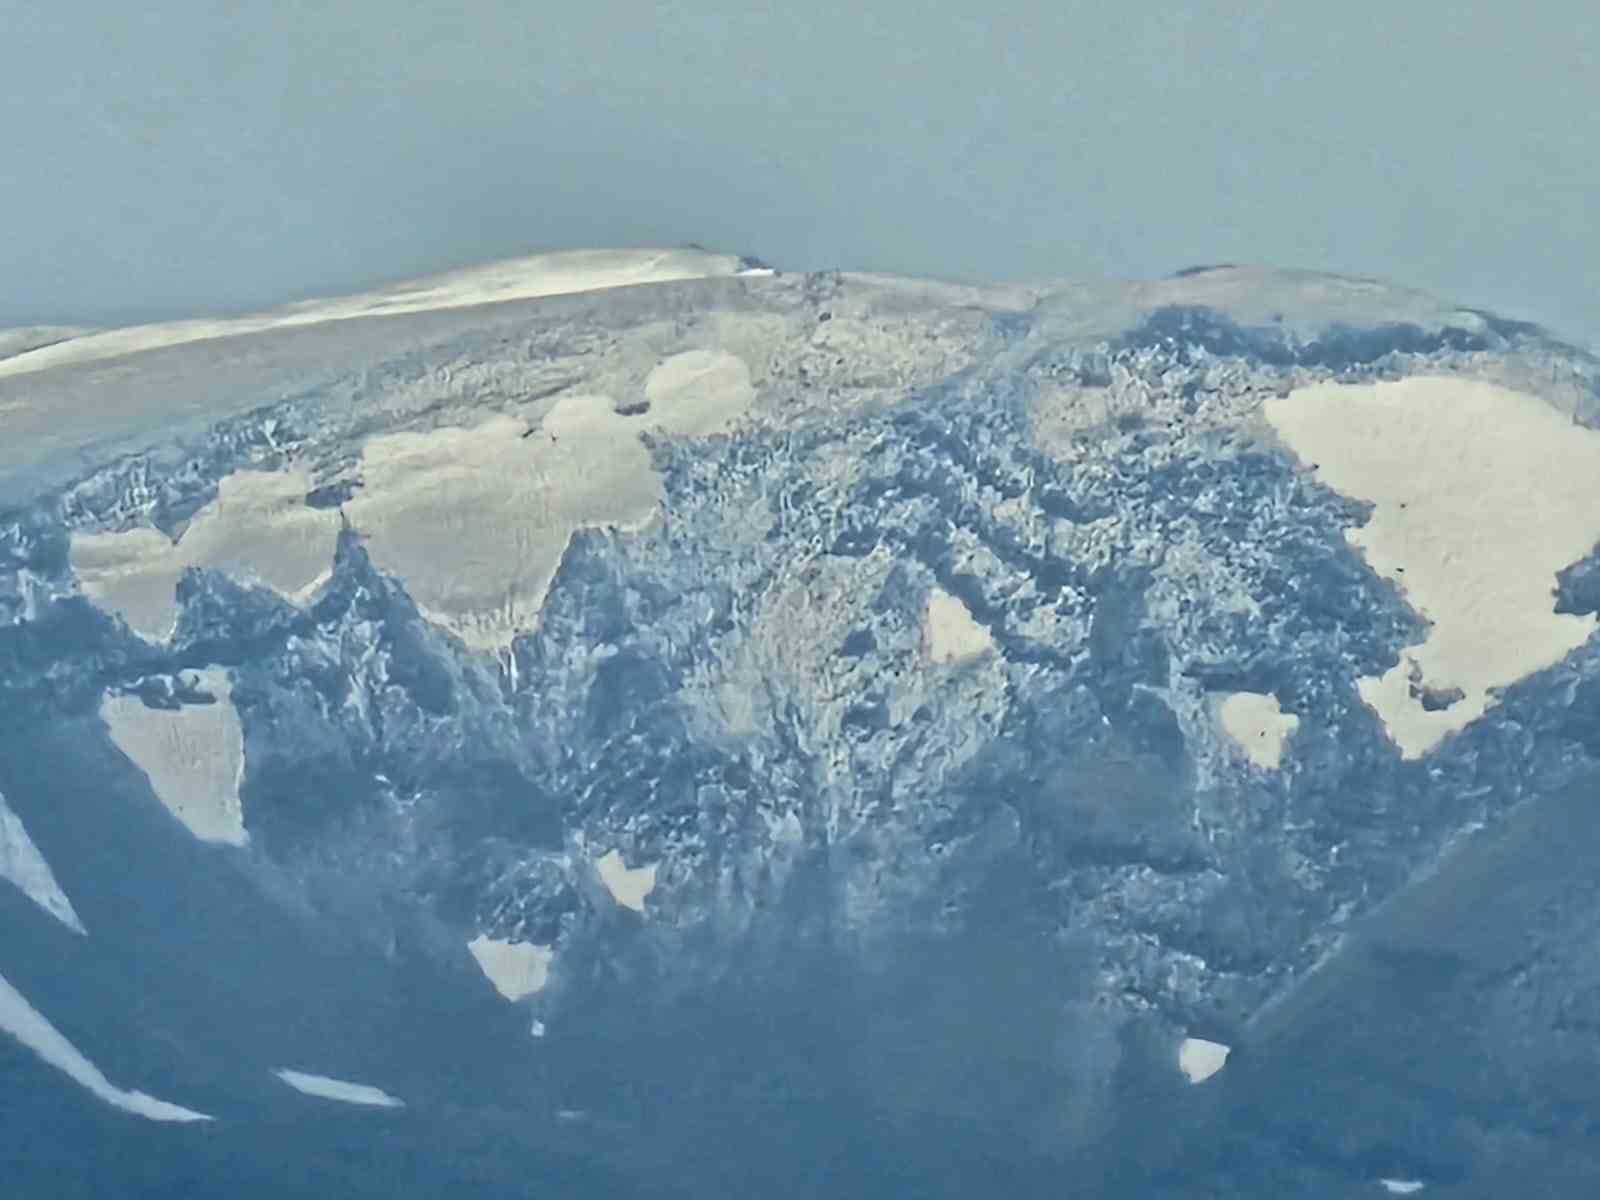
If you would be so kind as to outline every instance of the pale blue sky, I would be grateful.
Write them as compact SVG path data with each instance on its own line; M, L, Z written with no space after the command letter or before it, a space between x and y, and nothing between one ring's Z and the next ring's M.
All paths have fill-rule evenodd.
M103 0L0 0L0 106L9 168L0 179L0 323L121 320L252 307L508 254L565 246L698 242L800 269L838 266L959 278L1148 277L1199 262L1244 261L1378 274L1600 343L1600 236L1590 208L1600 187L1599 18L1593 3L1431 3L1371 0L1181 3L812 0L775 6L752 0L497 0L111 4Z

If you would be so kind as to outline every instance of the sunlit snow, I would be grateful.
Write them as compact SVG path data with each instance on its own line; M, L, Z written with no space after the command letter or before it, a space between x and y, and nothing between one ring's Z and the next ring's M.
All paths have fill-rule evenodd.
M114 744L145 773L159 801L197 837L206 841L242 846L248 842L239 790L244 764L242 727L233 705L227 673L218 667L195 672L200 686L215 698L214 704L185 704L175 710L151 708L135 695L107 695L100 710Z
M546 986L553 955L551 947L525 943L515 943L480 935L468 943L469 950L484 974L504 998L511 1001L518 1001L538 992Z
M185 320L81 334L0 359L0 376L21 374L74 363L83 363L186 343L357 318L421 312L686 279L769 273L745 268L737 256L688 249L665 250L583 250L555 252L493 262L344 297L301 302L264 313L234 318Z
M654 889L656 882L657 864L633 868L627 867L620 852L613 849L596 861L595 866L601 881L618 904L638 912L644 912L646 899Z
M1240 748L1254 765L1268 771L1280 767L1283 748L1290 735L1299 727L1299 717L1282 712L1276 697L1267 694L1239 692L1227 695L1218 706L1218 716L1224 731Z
M69 1077L104 1102L129 1113L155 1121L170 1122L210 1121L212 1117L141 1093L117 1087L11 985L4 977L0 975L0 1029L34 1052L44 1061Z
M1180 1069L1191 1084L1198 1084L1218 1073L1224 1066L1231 1052L1231 1048L1223 1044L1209 1040L1191 1037L1184 1040L1179 1050L1178 1063Z
M1600 540L1600 432L1585 429L1535 396L1470 379L1420 376L1360 385L1319 383L1267 401L1264 412L1276 431L1327 487L1374 505L1370 520L1345 535L1377 573L1394 582L1430 626L1423 641L1404 649L1398 663L1383 675L1359 680L1360 694L1381 718L1404 758L1418 759L1493 705L1492 691L1560 661L1595 632L1597 617L1555 613L1555 577L1560 570L1586 557Z
M86 931L71 903L57 881L51 868L28 834L20 819L10 806L4 794L0 792L0 878L7 879L45 911L76 932L82 934Z
M284 1068L273 1073L291 1087L305 1094L350 1104L380 1107L403 1107L403 1102L375 1087Z

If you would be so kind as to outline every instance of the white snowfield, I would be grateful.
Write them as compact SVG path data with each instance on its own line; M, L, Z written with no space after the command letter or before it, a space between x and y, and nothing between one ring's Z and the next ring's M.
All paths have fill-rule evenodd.
M151 708L136 696L107 695L100 709L114 744L145 773L159 801L197 837L204 841L240 846L248 844L239 790L244 768L243 736L226 672L218 667L195 672L200 687L216 698L212 704L186 704L176 710Z
M0 792L0 876L13 884L43 910L76 933L86 934L86 930L48 863L36 846L4 795Z
M573 533L590 526L640 530L657 515L664 492L640 434L655 431L690 437L718 432L748 410L756 395L749 364L728 351L696 349L664 356L644 376L638 409L600 394L563 393L538 417L497 415L471 426L387 433L369 439L362 448L359 489L340 512L306 505L312 482L302 470L238 471L220 481L217 496L197 513L175 543L155 527L73 534L69 559L85 595L149 641L165 642L176 632L178 581L189 568L217 569L242 583L268 587L295 604L312 603L329 575L342 521L364 536L373 562L402 581L424 615L478 650L498 651L536 625L546 591ZM638 274L669 270L674 279L687 269L682 258L628 260L602 254L597 261ZM586 257L565 256L573 262L553 276L573 284ZM407 304L442 294L439 288L418 288ZM502 264L497 279L517 278L517 264Z
M604 396L563 397L538 429L515 417L494 417L475 427L386 435L367 442L362 463L364 485L345 508L353 528L363 534L372 563L400 580L425 617L451 630L476 649L497 649L533 626L572 533L588 523L635 528L648 521L659 499L659 484L629 419L618 415Z
M629 868L618 850L613 849L595 861L594 865L601 881L615 901L621 906L640 913L645 912L645 901L655 888L658 864Z
M1290 448L1328 487L1376 506L1368 523L1345 536L1376 572L1393 581L1431 626L1423 642L1405 648L1398 663L1383 675L1358 681L1361 693L1406 759L1418 759L1483 714L1494 702L1493 691L1556 663L1595 633L1597 617L1555 613L1555 574L1588 555L1600 540L1600 433L1585 429L1536 397L1487 382L1451 377L1421 376L1362 385L1316 384L1267 401L1264 415Z
M176 544L155 528L144 527L118 532L72 534L68 558L85 594L99 606L121 617L136 634L159 643L173 636L178 613L175 589L184 571L190 567L216 569L243 583L264 586L300 606L310 602L330 574L340 526L338 512L307 507L303 501L312 484L302 471L238 471L219 481L217 496L196 514Z
M0 1029L34 1052L45 1062L69 1077L105 1103L134 1115L161 1122L192 1122L213 1120L210 1116L138 1092L118 1088L4 978L0 975Z
M274 1074L287 1085L304 1094L354 1105L391 1108L404 1107L404 1102L375 1087L284 1068L275 1070Z
M474 426L380 435L365 443L361 465L362 487L343 508L352 528L364 535L373 564L399 578L425 617L452 631L474 650L496 651L535 627L546 593L574 532L589 526L642 529L657 515L664 489L639 434L652 429L688 437L715 432L747 410L755 395L748 366L732 353L693 350L672 355L657 365L644 381L646 412L624 416L606 395L572 393L561 396L536 424L520 417L496 416Z
M1299 717L1283 713L1275 696L1259 693L1239 692L1227 695L1217 707L1218 717L1224 730L1254 765L1265 770L1275 770L1280 767L1285 743L1299 725Z
M1229 1046L1210 1040L1190 1037L1185 1039L1179 1048L1178 1067L1191 1084L1199 1084L1212 1077L1222 1069L1231 1053Z
M993 639L988 629L976 621L961 600L939 588L934 588L930 593L924 615L923 643L932 661L942 665L952 665L972 660L993 647Z
M306 301L263 313L231 318L176 321L64 336L59 340L0 359L0 376L24 374L61 366L86 363L175 345L351 319L432 311L645 284L753 273L735 256L690 249L649 249L645 250L578 250L547 253L493 262L344 297Z
M548 946L494 939L481 934L468 943L468 948L485 976L506 1000L516 1002L542 991L547 984L554 953L552 947Z

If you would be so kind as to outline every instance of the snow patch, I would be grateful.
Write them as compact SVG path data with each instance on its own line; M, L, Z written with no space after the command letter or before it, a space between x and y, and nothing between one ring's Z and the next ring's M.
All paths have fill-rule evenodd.
M1287 739L1299 726L1299 716L1282 712L1276 697L1269 694L1238 692L1226 696L1217 707L1218 717L1225 733L1239 746L1254 765L1266 770L1276 770L1280 766L1283 747Z
M574 531L595 524L641 529L654 516L662 490L633 421L614 412L610 401L600 396L566 396L559 401L536 430L521 419L499 415L477 426L381 436L366 443L362 464L364 487L345 507L352 526L365 536L371 561L400 580L425 617L453 632L473 649L499 650L536 625L545 594Z
M365 536L373 563L398 578L424 615L478 650L499 651L536 626L543 600L573 534L584 527L609 526L637 532L654 518L665 494L639 433L652 427L683 436L710 433L747 408L754 393L744 361L722 352L688 351L657 365L645 382L649 411L638 416L619 413L605 395L571 394L560 397L536 426L521 418L501 414L475 426L390 434L371 439L363 449L362 488L344 508L353 528Z
M308 1095L350 1104L392 1108L404 1106L402 1101L375 1087L287 1069L279 1069L273 1072L278 1078L296 1090Z
M671 356L652 370L645 383L644 394L650 405L650 421L670 432L685 436L699 436L718 431L728 420L741 414L749 408L755 394L749 369L743 360L732 354L720 351L690 350Z
M0 377L27 373L70 364L79 364L182 344L349 319L433 311L678 280L760 274L759 270L742 269L739 257L682 248L678 250L576 250L526 256L458 270L345 297L302 302L264 313L235 318L174 321L71 336L0 359Z
M1481 381L1430 376L1360 385L1320 383L1265 402L1265 415L1284 441L1332 489L1375 505L1368 524L1345 534L1374 570L1395 583L1431 627L1424 641L1404 649L1399 663L1382 676L1360 679L1359 689L1407 760L1418 759L1481 715L1493 704L1492 691L1558 662L1595 632L1597 617L1554 613L1556 572L1585 557L1600 539L1600 433L1584 429L1534 396Z
M620 852L614 849L595 861L595 866L601 881L617 903L636 912L644 912L646 899L655 888L658 864L634 868L627 867Z
M1231 1052L1231 1048L1221 1043L1193 1037L1184 1040L1179 1049L1178 1060L1179 1068L1191 1084L1199 1084L1215 1075L1223 1068Z
M159 643L171 638L177 618L176 586L184 571L191 567L219 570L243 583L264 586L303 607L330 575L341 520L337 512L309 508L303 501L312 484L301 471L263 472L244 470L221 479L216 498L197 513L176 545L158 530L149 527L110 533L74 533L68 559L86 595L100 607L121 617L138 635Z
M86 930L49 866L4 795L0 792L0 878L7 879L46 912L77 933L86 935Z
M162 642L170 638L175 629L177 614L176 589L186 564L171 540L159 530L147 527L118 532L96 533L72 533L68 559L85 595L97 606L121 618L133 631L149 641Z
M226 672L218 667L196 672L198 686L216 698L211 704L186 704L175 710L150 708L135 696L106 696L100 710L114 744L146 774L153 791L167 809L201 840L240 846L248 843L239 791L244 762L242 729L231 698L231 688Z
M515 1002L537 993L546 986L554 953L552 947L493 939L481 934L468 943L468 948L483 973L505 999Z
M4 978L0 975L0 1029L34 1052L45 1062L68 1076L99 1099L116 1108L153 1121L170 1122L211 1121L210 1116L157 1099L141 1092L118 1088Z
M1408 1195L1422 1191L1426 1185L1421 1181L1384 1178L1377 1182L1389 1193L1395 1195Z
M974 620L962 600L936 587L930 594L925 611L923 640L930 658L938 664L953 664L972 660L993 647L991 632Z

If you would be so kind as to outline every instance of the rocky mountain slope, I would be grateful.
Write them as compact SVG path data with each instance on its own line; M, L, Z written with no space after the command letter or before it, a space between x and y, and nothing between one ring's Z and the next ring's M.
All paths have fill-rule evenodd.
M957 1195L1003 1160L1024 1192L1069 1163L1080 1179L1243 1196L1282 1186L1375 1189L1380 1179L1474 1186L1510 1162L1560 1160L1582 1176L1583 1086L1552 1108L1547 1065L1595 1055L1592 890L1576 881L1518 919L1534 951L1485 950L1469 976L1507 1106L1445 1115L1416 1070L1366 1065L1361 1092L1387 1122L1285 1116L1270 1058L1328 1011L1319 988L1376 988L1343 963L1354 936L1530 806L1582 787L1600 759L1600 366L1530 327L1364 280L1218 266L1143 285L976 288L842 273L790 276L745 259L687 252L552 259L318 309L309 318L66 337L0 361L0 871L37 904L6 909L0 968L39 1016L144 894L90 822L138 821L143 873L198 871L284 938L336 943L341 960L418 973L417 991L498 1014L467 1057L502 1058L438 1123L473 1128L520 1104L545 1114L527 1149L697 1186L747 1181L758 1152L705 1166L733 1127L802 1195L825 1185L796 1166L812 1138L841 1164L830 1195L942 1145L914 1186ZM243 1129L255 1094L188 1046L159 1058L168 1101ZM377 1095L426 1111L440 1076L352 1048ZM289 1037L294 999L284 995L210 1048ZM823 1110L871 1113L877 1157L810 1123ZM77 1020L135 1042L149 1031L136 970L124 1012ZM1184 1082L1179 1047L1232 1046L1233 1063L1197 1087ZM324 1054L379 1001L330 1002ZM91 853L103 903L70 879ZM788 1123L794 1163L755 1130ZM79 799L111 778L120 801Z

